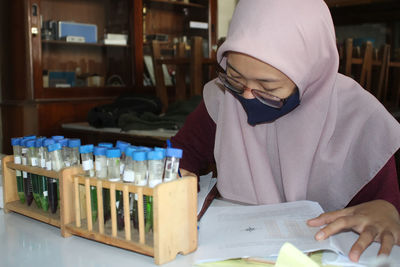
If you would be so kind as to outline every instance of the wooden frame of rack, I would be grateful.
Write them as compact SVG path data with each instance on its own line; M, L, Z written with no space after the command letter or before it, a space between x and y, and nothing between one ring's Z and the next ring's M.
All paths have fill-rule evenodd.
M4 210L7 213L12 211L43 222L58 227L63 231L63 221L68 220L72 211L64 208L70 206L63 204L63 192L70 190L70 188L66 188L62 181L61 177L63 176L75 174L82 172L81 168L75 167L64 169L58 172L54 171L50 171L37 167L26 166L19 164L15 164L13 161L13 156L7 156L3 158L3 188ZM33 203L29 206L25 203L21 203L18 197L16 178L16 170L25 171L31 173L40 175L51 178L58 179L60 182L60 208L54 215L49 211L46 212L39 208Z
M173 181L160 184L153 188L146 187L120 182L112 182L102 179L85 177L81 167L71 167L65 168L58 172L45 170L40 168L15 164L12 155L3 158L3 183L4 211L7 213L12 211L60 228L62 237L69 237L73 235L79 236L154 257L155 264L163 264L173 260L179 252L185 255L197 250L197 177L184 177ZM60 208L54 215L49 211L45 212L32 203L29 207L26 203L21 203L18 197L16 177L16 170L24 171L60 180ZM138 194L138 230L131 227L130 215L124 217L124 228L119 232L117 228L117 216L115 192L120 190L123 194L124 214L130 214L129 205L129 194ZM143 196L153 196L153 228L151 232L145 233L144 205ZM95 186L97 190L98 222L93 224L91 207L91 198L86 196L90 195L90 186ZM111 221L104 223L103 202L103 189L109 189L110 195Z
M75 175L67 172L63 179L64 188L63 195L63 202L66 210L74 210L73 215L64 220L66 230L61 233L65 237L76 235L154 257L155 264L163 264L174 259L178 253L187 254L197 250L197 181L195 177L186 177L173 181L160 184L153 188L146 187L120 182L112 182L102 179L86 177L82 175ZM145 233L144 205L143 196L153 196L153 233ZM97 223L93 223L91 208L86 208L85 220L81 217L82 198L86 203L86 207L91 207L91 198L86 196L90 195L90 186L96 186L98 214ZM117 217L115 191L121 191L123 195L124 219L124 230L118 231L117 227ZM138 229L134 229L131 225L129 205L129 194L137 194L138 210ZM103 201L103 189L109 189L111 213L111 223L104 224ZM79 195L85 191L85 198ZM81 185L85 190L80 189Z

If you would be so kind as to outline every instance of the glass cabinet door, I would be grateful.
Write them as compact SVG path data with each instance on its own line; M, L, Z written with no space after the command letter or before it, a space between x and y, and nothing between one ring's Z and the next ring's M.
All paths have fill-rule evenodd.
M41 27L40 34L41 55L39 55L41 74L34 76L41 81L34 83L41 86L44 90L62 88L91 88L102 87L111 90L116 87L130 87L134 86L133 53L133 44L130 18L133 2L132 0L40 0L40 23Z

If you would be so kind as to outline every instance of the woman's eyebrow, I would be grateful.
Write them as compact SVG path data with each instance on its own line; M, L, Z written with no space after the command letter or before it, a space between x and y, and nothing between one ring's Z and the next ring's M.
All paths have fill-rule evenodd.
M281 80L277 79L273 79L270 78L266 79L255 79L256 81L261 82L278 82ZM228 62L227 63L226 62L227 66L233 70L241 76L244 77L241 73L237 70Z

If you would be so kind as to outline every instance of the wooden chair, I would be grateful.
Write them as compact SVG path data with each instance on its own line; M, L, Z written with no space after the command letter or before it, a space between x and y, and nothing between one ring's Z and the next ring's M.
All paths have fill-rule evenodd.
M344 70L344 74L353 78L357 81L368 91L375 95L378 99L382 101L385 94L385 87L386 89L385 81L387 81L387 71L390 54L390 45L384 45L380 50L373 48L372 43L368 41L361 47L353 47L353 38L348 38L345 43Z

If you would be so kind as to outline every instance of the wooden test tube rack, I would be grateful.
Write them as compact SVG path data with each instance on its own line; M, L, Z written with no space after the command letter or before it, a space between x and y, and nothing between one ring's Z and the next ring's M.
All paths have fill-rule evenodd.
M60 202L62 199L62 189L63 185L61 177L64 171L75 174L83 171L77 167L65 169L58 172L54 171L50 171L37 167L27 166L19 164L15 164L13 161L13 156L10 155L3 158L3 188L4 210L5 213L12 211L35 219L57 227L62 228L63 224L62 221L66 214L62 204L60 204L60 208L54 215L49 211L44 211L40 208L36 207L35 203L33 203L29 206L25 203L21 203L18 196L16 177L16 170L24 171L35 174L44 176L50 178L58 179L60 186Z
M3 185L4 209L6 213L13 211L60 228L62 237L76 235L154 257L155 264L163 264L174 259L178 253L186 255L196 250L197 246L197 177L184 177L177 180L160 184L153 188L146 187L120 182L112 182L102 179L85 177L81 167L71 167L62 169L58 172L45 170L41 168L22 165L13 163L13 156L6 156L3 160ZM46 212L39 208L33 203L29 206L25 203L20 202L17 191L16 170L26 171L30 173L41 175L51 178L59 179L60 191L60 209L54 214L48 211ZM145 234L144 204L142 196L153 196L153 230L151 234ZM120 190L123 195L124 215L124 231L117 231L117 221L115 191ZM132 230L129 206L129 193L138 195L138 230ZM92 208L84 208L85 216L81 216L82 207L91 207L91 198L85 196L90 196L90 186L95 186L97 190L98 223L92 223ZM104 223L103 202L103 189L109 189L110 193L111 221L111 229L107 229L108 225ZM84 191L85 197L79 196ZM80 190L82 185L85 190Z
M65 238L71 235L80 236L154 257L155 264L162 264L173 260L178 253L187 254L196 250L197 246L197 181L195 177L186 177L173 181L160 184L154 188L145 187L121 182L112 182L102 179L85 177L81 174L77 175L73 173L64 172L63 181L63 198L61 203L66 211L70 211L63 221L62 234ZM153 196L153 230L151 234L145 234L144 202L142 196ZM117 230L117 217L115 191L122 191L124 212L124 228L121 232ZM132 228L129 206L129 194L137 194L138 212L138 230ZM111 214L111 224L104 224L103 197L103 189L109 189ZM96 186L98 214L96 223L92 223L92 217L90 191L91 186ZM86 219L81 218L81 206L84 198L86 209ZM81 191L86 193L83 199L80 195ZM79 189L84 186L84 190Z

